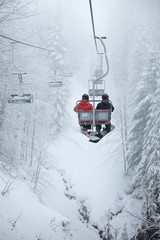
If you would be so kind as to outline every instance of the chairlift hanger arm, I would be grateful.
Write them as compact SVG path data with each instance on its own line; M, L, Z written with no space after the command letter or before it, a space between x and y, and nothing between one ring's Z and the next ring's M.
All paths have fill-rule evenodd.
M102 39L106 39L106 37L94 37L98 39L99 39L103 47L105 59L106 61L107 68L106 72L102 75L100 77L96 78L96 81L101 79L106 76L109 72L109 64L108 60L106 47Z
M99 39L103 47L104 51L105 57L107 68L106 72L101 76L96 79L96 80L100 80L101 79L107 75L109 71L109 64L108 60L107 55L105 44L104 45L103 39L106 39L106 37L102 37L100 38L96 36L95 29L94 20L93 13L92 4L92 0L89 0L90 10L92 25L93 33L95 44L96 50L98 55L99 54L103 54L98 52L97 41L95 40Z

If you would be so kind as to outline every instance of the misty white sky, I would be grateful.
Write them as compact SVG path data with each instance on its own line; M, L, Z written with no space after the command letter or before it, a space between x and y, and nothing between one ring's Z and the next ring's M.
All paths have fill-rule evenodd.
M135 14L140 18L145 15L152 20L159 4L158 0L104 0L92 0L93 11L94 15L96 35L101 36L106 35L111 42L115 37L122 37L120 36L115 36L121 33L123 34L123 29L126 29L128 21L132 19ZM44 13L51 16L55 12L60 13L65 23L66 31L69 36L71 36L76 42L75 36L85 42L87 38L91 44L91 41L93 41L91 21L89 5L89 0L38 0L37 3L40 15ZM47 21L43 18L43 22Z

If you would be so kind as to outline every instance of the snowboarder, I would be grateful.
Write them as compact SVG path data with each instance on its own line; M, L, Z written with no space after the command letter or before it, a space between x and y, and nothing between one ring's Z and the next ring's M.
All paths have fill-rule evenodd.
M114 111L114 107L109 99L108 93L107 95L106 93L102 95L102 100L99 104L98 102L96 109L111 109L111 113L112 112ZM108 134L111 130L111 122L109 125L105 125L104 131L105 130ZM98 125L97 124L96 129L98 133L99 134L100 134L101 126L102 125Z
M88 94L83 94L82 97L82 101L77 104L74 108L74 111L77 112L79 110L92 110L93 108L93 107L89 102L89 98ZM86 125L88 126L83 125L84 130L91 129L91 125Z

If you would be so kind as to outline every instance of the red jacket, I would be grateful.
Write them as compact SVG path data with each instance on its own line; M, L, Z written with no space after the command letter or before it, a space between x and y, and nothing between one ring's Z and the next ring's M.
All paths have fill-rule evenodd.
M79 110L92 110L93 108L91 104L86 100L83 100L76 105L78 106L75 106L74 110L76 113L76 109Z

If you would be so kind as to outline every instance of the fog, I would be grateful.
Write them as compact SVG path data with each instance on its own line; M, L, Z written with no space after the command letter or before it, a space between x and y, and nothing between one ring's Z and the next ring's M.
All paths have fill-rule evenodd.
M134 31L133 25L131 27L131 22L135 21L140 21L144 19L148 21L151 25L158 16L158 11L159 1L155 0L154 1L148 0L137 1L123 0L93 0L92 3L96 35L100 37L101 36L107 36L107 45L112 44L112 47L108 50L111 51L117 47L118 43L123 42L127 35ZM37 2L38 15L42 17L40 21L44 23L47 22L47 18L52 19L55 13L60 15L63 19L66 35L69 40L68 44L69 44L72 49L74 45L74 51L78 51L78 48L85 48L85 44L94 45L94 43L89 5L89 1L83 0L58 0L60 1L52 0L41 0Z

